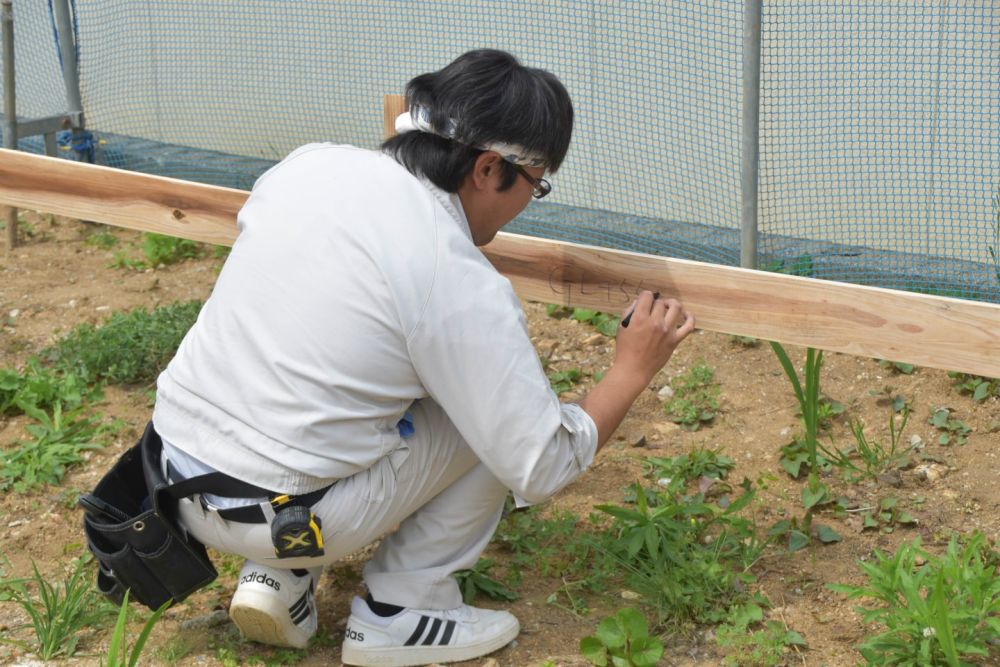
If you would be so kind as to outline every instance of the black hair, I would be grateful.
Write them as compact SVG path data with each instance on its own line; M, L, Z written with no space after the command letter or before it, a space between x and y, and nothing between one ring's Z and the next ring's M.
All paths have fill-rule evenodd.
M411 131L392 137L381 147L412 173L425 176L446 192L456 192L482 151L473 146L497 142L520 145L530 152L543 156L551 173L557 171L569 147L573 122L573 108L567 91L555 76L544 70L524 67L513 55L503 51L484 49L467 52L439 71L423 74L411 80L406 87L408 108L422 107L430 111L429 122L439 132L454 127L454 140L421 131ZM504 177L501 190L511 187L518 175L513 166L504 160Z

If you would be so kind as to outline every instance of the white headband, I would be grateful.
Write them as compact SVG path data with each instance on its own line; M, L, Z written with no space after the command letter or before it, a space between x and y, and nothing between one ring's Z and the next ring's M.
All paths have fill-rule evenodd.
M453 120L449 120L447 127L441 131L437 131L429 122L430 112L428 108L419 106L399 115L395 121L395 131L400 134L411 131L419 131L440 136L444 138L457 141L455 137L457 123ZM500 142L493 142L486 144L478 144L472 147L482 150L496 151L506 161L520 166L539 167L547 167L547 161L543 156L529 151L519 145Z

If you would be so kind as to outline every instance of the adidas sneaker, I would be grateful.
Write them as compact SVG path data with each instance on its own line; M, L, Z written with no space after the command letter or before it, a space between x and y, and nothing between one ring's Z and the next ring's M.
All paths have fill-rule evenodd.
M342 660L345 665L366 666L401 667L468 660L485 655L503 647L514 639L519 631L519 622L510 612L476 608L466 605L450 610L426 610L406 609L390 617L378 617L363 599L354 597L343 643Z
M239 584L233 596L229 611L230 617L246 639L270 645L304 649L317 629L317 614L314 595L316 582L322 570L317 567L304 576L298 576L290 570L267 567L247 560L240 573Z

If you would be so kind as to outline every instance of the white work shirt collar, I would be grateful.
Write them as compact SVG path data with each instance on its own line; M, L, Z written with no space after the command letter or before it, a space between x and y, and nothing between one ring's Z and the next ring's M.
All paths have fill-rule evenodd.
M456 193L449 193L436 186L428 178L420 178L421 183L429 190L458 224L460 228L469 240L472 240L471 232L468 221L463 209L459 195Z

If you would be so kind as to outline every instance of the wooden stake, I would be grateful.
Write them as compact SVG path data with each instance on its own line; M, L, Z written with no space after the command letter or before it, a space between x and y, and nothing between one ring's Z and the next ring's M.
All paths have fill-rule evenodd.
M393 94L384 96L384 139L388 139L396 134L395 127L395 119L407 109L405 96Z

